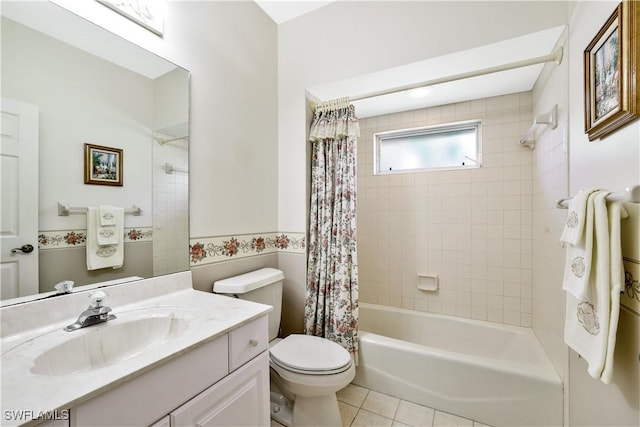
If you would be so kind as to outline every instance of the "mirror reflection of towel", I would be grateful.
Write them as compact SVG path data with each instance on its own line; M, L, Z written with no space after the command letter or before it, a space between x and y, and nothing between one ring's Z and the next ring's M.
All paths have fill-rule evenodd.
M109 245L117 245L119 242L122 236L118 234L117 229L119 227L115 226L100 227L100 225L97 229L97 241L98 245L102 246Z
M99 209L95 207L89 207L87 210L87 235L86 244L87 266L87 270L93 270L105 268L118 268L122 267L124 258L124 208L113 208L113 213L115 224L110 227L100 227ZM113 229L118 242L115 244L99 245L98 241L98 232L105 229Z
M98 208L99 219L98 226L116 226L116 208L112 206L104 205L100 205Z

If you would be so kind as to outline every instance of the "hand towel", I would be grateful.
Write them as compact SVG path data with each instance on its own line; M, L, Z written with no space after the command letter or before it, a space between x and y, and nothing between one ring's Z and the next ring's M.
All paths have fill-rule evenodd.
M123 236L118 233L118 226L108 226L104 227L98 226L96 235L97 241L98 246L113 245L118 244Z
M95 207L89 207L87 210L87 233L86 244L87 270L93 270L111 267L113 269L122 267L124 258L124 239L120 238L118 243L113 245L99 245L97 236L100 228L99 209ZM114 228L116 233L121 237L124 233L124 208L114 208L114 212L115 224Z
M98 206L99 213L99 221L98 226L116 226L116 214L114 206L103 205Z
M117 222L118 208L106 205L100 205L98 208L98 212L99 220L97 234L97 243L101 246L118 244L122 237L122 233L119 233L117 229Z
M569 202L567 219L560 239L561 241L575 245L584 237L584 228L586 220L586 214L587 200L590 194L597 190L594 188L580 190Z
M588 285L591 271L593 248L594 226L594 200L598 192L593 190L586 198L584 212L579 215L584 218L582 226L582 232L576 243L570 243L566 253L564 276L562 289L572 294L575 298L583 300L588 299L590 290Z
M587 285L588 291L585 298L576 298L571 292L567 292L567 298L565 318L565 343L579 354L587 361L589 375L606 383L611 382L613 358L619 311L619 294L623 278L620 242L620 226L621 212L619 203L612 203L608 206L605 199L609 192L599 190L590 200L593 204L594 215L593 230L594 237L592 251L591 264L585 267L591 271Z

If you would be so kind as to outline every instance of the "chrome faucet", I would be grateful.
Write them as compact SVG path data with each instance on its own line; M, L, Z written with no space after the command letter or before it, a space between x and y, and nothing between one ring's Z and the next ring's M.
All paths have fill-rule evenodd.
M115 314L109 313L113 310L108 306L104 306L103 303L107 296L107 294L101 291L95 291L90 293L89 292L90 304L86 310L81 313L76 322L65 327L64 330L70 332L79 329L108 321L116 318Z

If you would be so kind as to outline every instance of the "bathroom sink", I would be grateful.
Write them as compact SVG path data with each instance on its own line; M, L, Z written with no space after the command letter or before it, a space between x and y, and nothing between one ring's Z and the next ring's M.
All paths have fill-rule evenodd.
M160 345L178 337L187 329L188 324L186 320L169 316L153 316L126 320L118 319L98 325L85 328L68 333L77 335L46 350L35 359L31 372L38 375L69 375L97 369L125 360L133 358Z

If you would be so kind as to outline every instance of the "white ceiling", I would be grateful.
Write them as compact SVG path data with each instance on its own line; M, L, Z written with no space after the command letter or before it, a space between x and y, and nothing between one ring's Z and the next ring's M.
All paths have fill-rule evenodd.
M335 82L307 89L309 93L321 100L329 100L347 96L353 98L376 92L425 82L535 58L551 54L565 27L560 26L505 41L429 59L341 81ZM371 116L421 108L532 90L544 64L539 64L431 86L429 94L422 98L412 98L406 90L353 102L358 116L362 118Z
M501 42L397 67L345 80L308 88L309 93L320 100L328 100L347 96L353 98L369 93L418 83L453 75L550 54L565 27L561 26ZM123 39L113 38L111 34L105 31L94 34L95 26L49 3L35 2L9 2L2 7L2 14L55 37L152 78L165 73L176 66L140 49ZM433 86L430 94L424 98L412 98L404 91L354 102L359 118L383 114L531 90L542 69L543 65L537 65ZM279 24L329 4L335 0L319 1L293 0L255 0ZM78 30L87 37L70 39L68 33L77 34ZM139 61L142 54L150 56L144 61ZM103 52L94 51L99 46ZM78 45L79 41L87 46Z
M258 5L278 24L282 23L300 16L319 8L331 3L336 0L325 0L321 1L315 0L255 0Z
M329 100L347 96L353 98L366 94L405 86L484 69L500 65L509 64L551 54L565 27L561 26L501 42L422 61L342 81L335 82L307 89L309 93L320 100ZM434 106L531 90L543 69L543 64L540 64L432 86L427 97L421 98L413 98L408 95L408 91L402 91L387 95L354 101L358 116L362 118L371 116ZM303 0L255 0L258 5L278 24L291 20L331 3L336 0L323 1Z

